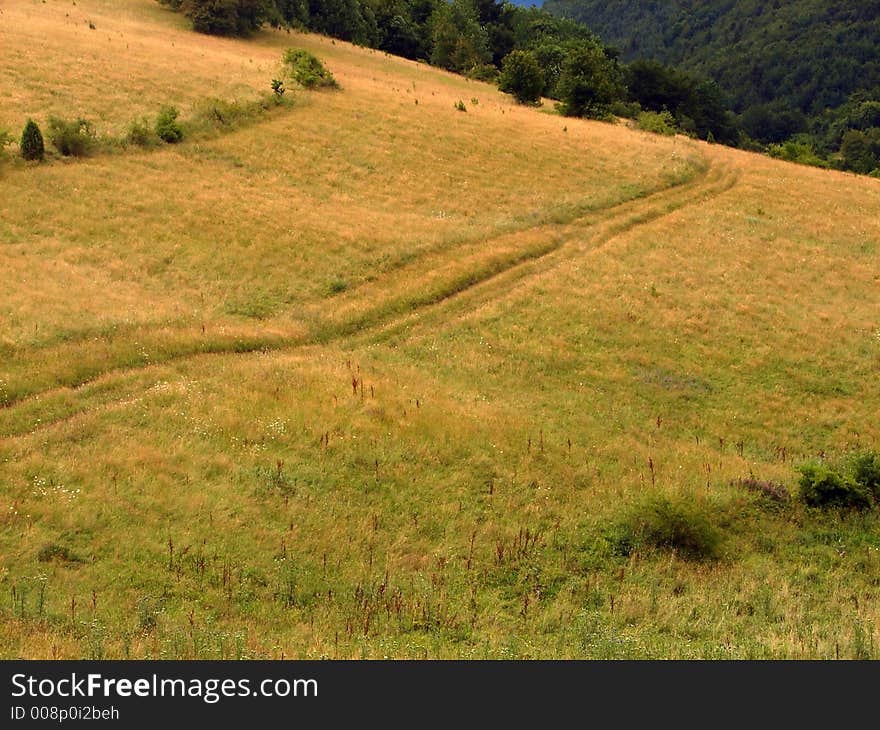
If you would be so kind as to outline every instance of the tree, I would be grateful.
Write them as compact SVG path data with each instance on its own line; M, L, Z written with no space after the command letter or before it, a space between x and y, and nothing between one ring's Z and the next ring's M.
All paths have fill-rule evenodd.
M515 47L515 36L513 27L516 8L504 0L475 0L474 2L477 12L479 23L485 29L492 58L492 63L499 68L503 60Z
M191 19L195 31L214 35L245 35L259 28L270 16L268 5L261 0L184 0L180 5L184 13Z
M375 15L371 6L358 0L309 0L309 26L311 30L344 40L375 47L378 43L379 38Z
M720 89L714 82L701 80L694 76L655 61L636 60L625 69L626 83L630 100L638 102L641 107L652 112L661 113L665 110L671 112L683 131L707 140L710 134L714 140L733 145L738 139L738 131L729 111L724 97Z
M680 118L686 116L692 120L694 134L703 139L708 139L710 135L715 140L724 144L736 144L738 137L738 130L733 114L729 111L724 97L719 87L713 81L702 81L695 84L687 98L676 110L676 115Z
M872 144L872 140L868 133L857 130L849 130L844 134L840 150L846 169L863 174L867 174L880 167L880 161L878 155L880 144ZM879 136L875 134L875 138Z
M274 0L273 4L275 12L269 19L272 24L278 26L292 25L304 28L308 27L309 23L309 5L308 0Z
M666 110L674 112L686 101L691 94L694 86L691 80L679 71L652 60L636 60L626 68L626 81L630 99L639 103L642 108L655 112Z
M745 111L741 119L743 128L750 137L766 143L775 143L782 142L807 129L807 118L801 111L794 109L786 109L781 104L754 105Z
M424 58L426 54L423 38L420 34L418 24L414 21L410 5L404 0L371 0L378 32L378 47L389 53L412 59Z
M23 131L20 143L20 150L22 157L26 160L36 160L43 161L45 152L43 137L41 132L37 124L32 119L28 119Z
M486 30L480 25L477 10L472 0L453 0L452 4L440 3L431 18L433 45L431 63L451 71L462 72L469 71L475 67L490 62L491 58Z
M561 112L566 116L602 118L609 114L608 106L623 96L624 90L621 73L615 58L610 58L598 43L585 43L579 45L567 55L563 63L557 89L560 102L558 106Z
M540 100L544 85L544 74L535 57L530 51L517 50L512 52L504 59L502 72L499 85L500 90L514 96L519 103L524 104L535 103Z

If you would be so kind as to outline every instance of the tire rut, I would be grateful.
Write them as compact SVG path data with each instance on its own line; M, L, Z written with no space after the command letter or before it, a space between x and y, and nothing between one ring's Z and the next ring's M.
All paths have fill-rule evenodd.
M552 237L552 241L520 250L513 249L507 256L488 260L479 271L465 271L456 277L443 281L433 290L416 290L415 294L393 297L385 305L361 315L326 326L309 334L287 338L273 336L262 342L256 337L250 347L219 348L214 351L191 351L145 366L112 368L74 385L57 387L28 395L0 409L0 439L23 437L75 419L95 410L106 410L130 404L138 393L146 393L150 387L139 383L121 393L111 386L130 378L135 380L149 370L155 369L158 377L176 364L192 359L294 349L314 345L325 345L343 341L354 346L368 342L377 342L445 314L452 307L473 311L507 295L515 288L550 272L561 263L580 252L598 252L619 236L641 225L647 225L673 213L719 195L734 187L738 176L733 169L716 164L685 183L591 213L565 224L547 224L499 238L533 235L539 230ZM43 419L36 417L43 404L69 399L72 395L85 402L69 406L66 413ZM114 397L94 403L87 391L101 384L114 391ZM17 411L33 408L33 418L26 424L15 425ZM490 239L479 245L487 247L499 239Z

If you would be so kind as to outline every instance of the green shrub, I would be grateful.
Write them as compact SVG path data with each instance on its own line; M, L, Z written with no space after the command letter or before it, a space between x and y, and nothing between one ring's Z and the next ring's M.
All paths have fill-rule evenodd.
M868 490L871 494L876 502L880 502L880 453L867 453L856 456L853 460L852 465L853 477L856 483Z
M194 117L196 122L219 128L228 128L234 126L252 113L235 101L227 101L220 99L207 99L197 105Z
M637 115L637 127L645 131L666 136L674 136L678 131L675 119L669 111L665 110L660 112L643 111Z
M754 152L763 154L767 152L767 147L764 145L748 136L744 131L740 131L738 140L736 145L739 149L750 152Z
M801 474L799 482L801 500L808 506L818 508L830 508L863 510L871 506L871 491L851 476L819 464L806 464L798 468Z
M32 119L28 119L22 133L20 144L20 152L22 157L26 160L43 160L45 153L43 136L38 126Z
M467 110L466 106L463 101L459 100L455 105L455 109L461 112L466 112Z
M637 505L622 521L613 525L605 535L613 552L622 555L628 555L637 547L674 551L685 559L698 561L716 559L720 556L721 535L710 523L704 514L694 505L657 497Z
M289 48L284 52L283 63L287 66L292 77L297 83L306 88L312 89L321 88L338 88L338 84L333 75L316 56L306 50Z
M95 132L90 122L81 118L71 121L64 120L56 117L50 117L48 124L48 137L53 146L64 156L82 157L92 153L97 143Z
M503 62L503 67L499 82L499 88L502 92L510 94L521 104L534 104L540 100L544 88L545 80L544 73L533 53L521 50L515 50L506 56Z
M133 120L129 126L126 135L126 142L133 145L148 148L153 147L159 144L159 138L154 128L146 117L139 120Z
M167 106L162 108L157 118L155 126L155 132L158 137L166 143L173 144L180 142L183 138L183 131L181 127L177 122L179 111L172 106Z
M638 545L636 531L628 519L620 522L614 522L607 526L602 535L612 554L621 557L629 557L634 551Z
M790 140L780 144L772 144L768 149L769 156L779 159L800 164L824 168L829 168L830 166L828 162L817 155L812 145L806 142L801 142L794 140Z
M0 161L5 157L4 153L4 149L13 142L13 137L5 128L0 128Z
M489 63L484 64L478 64L472 67L465 75L471 79L488 83L493 83L497 82L499 75L498 69L493 65Z
M637 120L642 110L642 108L638 101L629 102L621 100L617 100L609 104L609 112L616 117L622 117L628 119Z
M223 130L228 130L253 121L275 108L279 106L291 106L293 102L286 97L266 95L258 99L243 102L237 101L230 101L214 98L205 99L196 105L190 125L190 129L202 131L206 129Z

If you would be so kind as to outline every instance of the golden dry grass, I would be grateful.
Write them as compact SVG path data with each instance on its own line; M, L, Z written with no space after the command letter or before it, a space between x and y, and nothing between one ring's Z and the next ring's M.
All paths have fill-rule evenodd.
M88 116L104 133L120 135L130 120L173 102L190 118L205 97L253 99L265 93L287 45L305 46L323 58L344 88L336 93L295 92L294 104L239 129L151 152L127 151L41 165L0 162L0 401L0 534L3 656L248 657L307 656L615 657L872 656L877 635L876 574L880 536L872 519L816 518L795 507L770 512L728 481L751 474L794 485L793 459L878 444L880 184L875 180L802 168L731 150L518 108L492 88L419 65L313 36L265 32L247 42L199 37L152 1L76 3L8 1L1 10L3 125L19 127L26 116ZM721 561L693 564L668 553L609 554L605 533L651 491L698 505L726 535ZM72 559L39 559L50 544L71 550Z

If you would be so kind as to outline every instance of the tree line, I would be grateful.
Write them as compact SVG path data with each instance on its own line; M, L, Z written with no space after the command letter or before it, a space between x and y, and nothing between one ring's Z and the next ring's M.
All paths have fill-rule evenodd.
M880 168L880 123L874 118L876 105L880 100L880 0L693 0L667 0L658 3L639 0L546 0L544 7L553 14L571 18L589 25L604 41L619 48L624 61L647 57L716 81L728 97L743 135L743 146L765 150L780 157L867 173Z
M188 16L196 31L224 35L246 35L265 25L304 29L426 63L482 80L496 82L523 103L536 103L543 97L555 99L563 115L596 118L623 116L637 118L642 111L670 111L679 130L696 137L736 145L740 135L723 94L714 83L660 64L645 62L624 64L615 50L604 45L586 25L533 7L520 7L504 0L270 0L158 0Z

